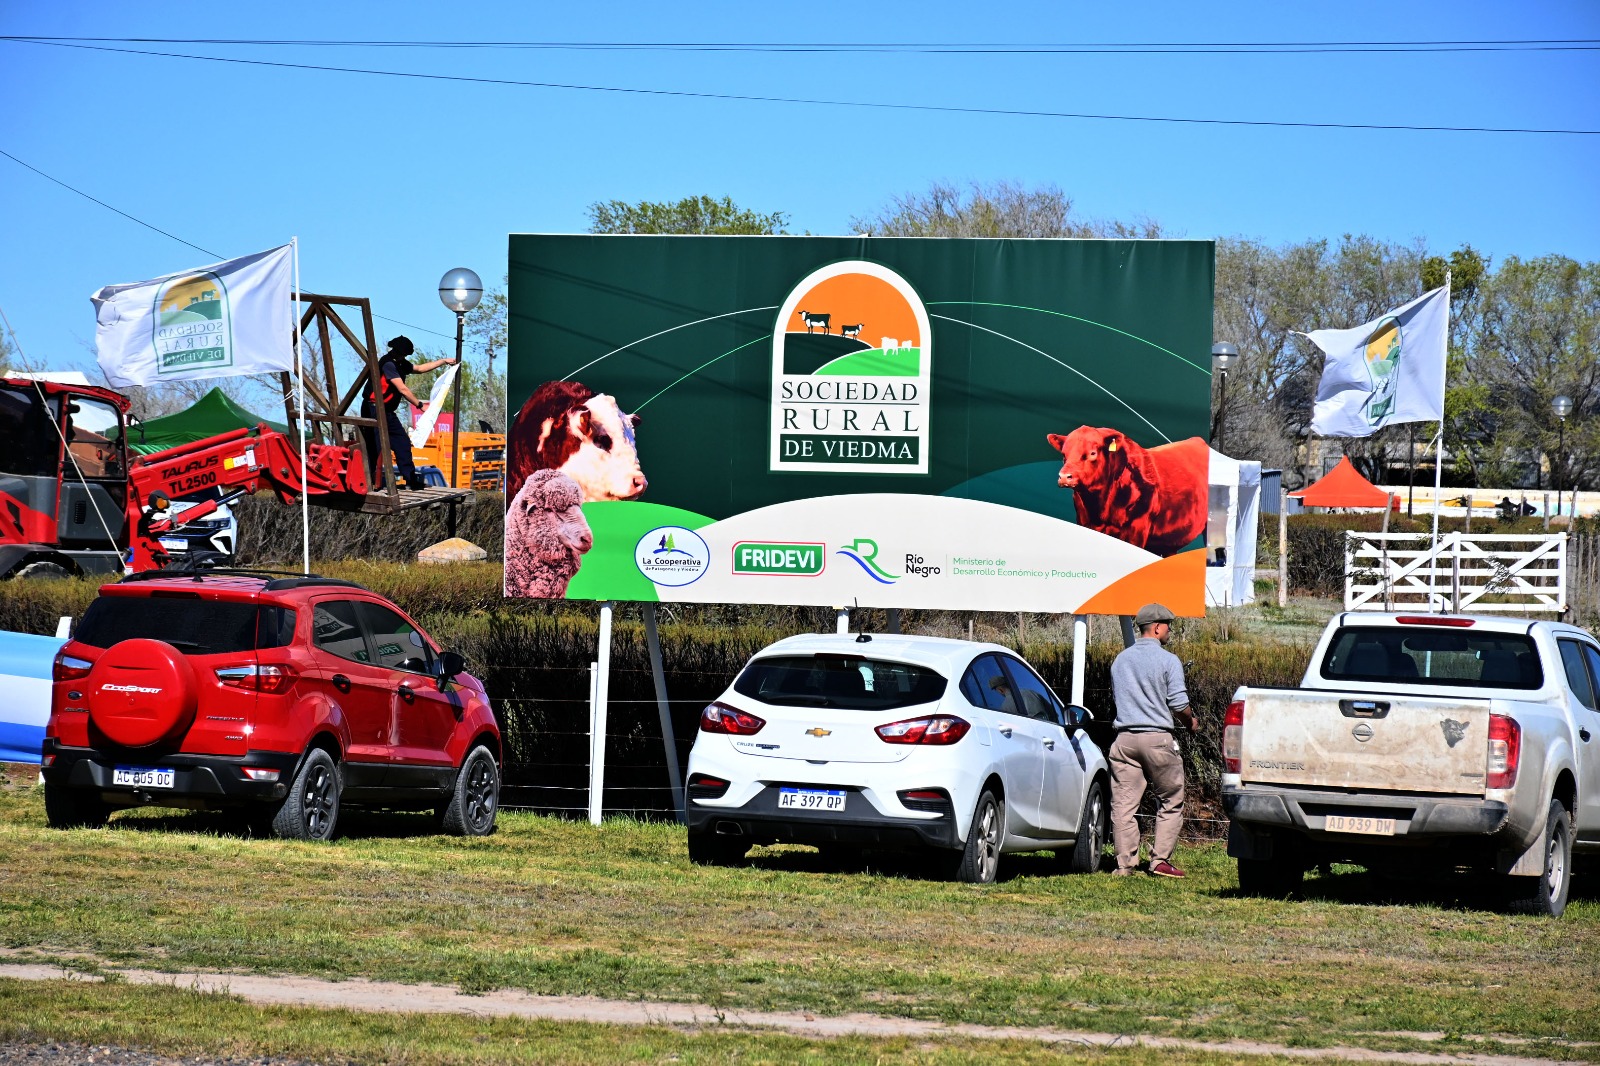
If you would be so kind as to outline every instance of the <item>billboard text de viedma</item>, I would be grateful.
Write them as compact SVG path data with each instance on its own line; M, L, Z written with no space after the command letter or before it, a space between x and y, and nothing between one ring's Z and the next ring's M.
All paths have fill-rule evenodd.
M1211 242L873 238L512 235L509 254L509 397L507 567L507 595L599 600L755 603L1127 614L1154 598L1187 615L1203 614L1204 562L1214 247Z

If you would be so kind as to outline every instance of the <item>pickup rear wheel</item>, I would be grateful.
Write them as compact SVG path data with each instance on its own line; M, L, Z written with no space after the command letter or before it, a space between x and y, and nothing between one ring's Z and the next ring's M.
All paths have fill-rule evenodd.
M1544 872L1536 877L1508 877L1508 902L1513 910L1553 917L1562 916L1569 894L1572 862L1570 818L1566 809L1559 801L1552 801L1547 818Z
M1285 899L1297 894L1302 889L1306 867L1306 858L1291 840L1280 834L1273 836L1271 858L1261 859L1240 857L1236 862L1241 895L1262 898Z

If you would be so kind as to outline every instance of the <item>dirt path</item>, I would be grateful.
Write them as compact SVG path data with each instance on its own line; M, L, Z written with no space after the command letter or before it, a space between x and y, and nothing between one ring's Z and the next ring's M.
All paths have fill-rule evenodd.
M1408 1052L1385 1052L1352 1047L1300 1048L1253 1041L1212 1042L1164 1036L1102 1033L1056 1029L955 1024L863 1014L824 1016L801 1012L724 1010L697 1004L609 1000L583 996L538 996L512 990L470 996L447 986L369 981L361 978L338 982L299 977L105 968L132 984L172 986L236 996L252 1004L332 1008L381 1013L447 1013L623 1025L658 1025L701 1029L721 1025L767 1029L820 1038L850 1036L881 1037L1011 1039L1107 1048L1132 1046L1216 1052L1224 1054L1411 1064L1415 1066L1546 1066L1552 1059L1495 1054ZM101 977L45 963L0 963L0 979L100 981ZM1392 1034L1436 1040L1437 1034Z

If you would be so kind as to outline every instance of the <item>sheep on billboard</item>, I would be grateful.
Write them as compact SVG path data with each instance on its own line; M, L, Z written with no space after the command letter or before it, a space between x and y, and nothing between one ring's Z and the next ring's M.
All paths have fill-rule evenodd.
M1214 245L1210 242L871 238L514 235L510 238L507 468L506 595L522 597L1130 614L1154 598L1189 616L1203 614Z

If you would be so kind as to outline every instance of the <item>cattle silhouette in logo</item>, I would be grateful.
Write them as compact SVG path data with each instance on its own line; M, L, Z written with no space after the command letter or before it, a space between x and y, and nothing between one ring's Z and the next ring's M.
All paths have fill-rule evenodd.
M1064 456L1057 484L1072 489L1079 524L1161 556L1170 556L1182 550L1203 533L1207 519L1209 468L1209 449L1205 441L1195 438L1146 449L1116 429L1083 426L1066 435L1048 434L1048 443Z

